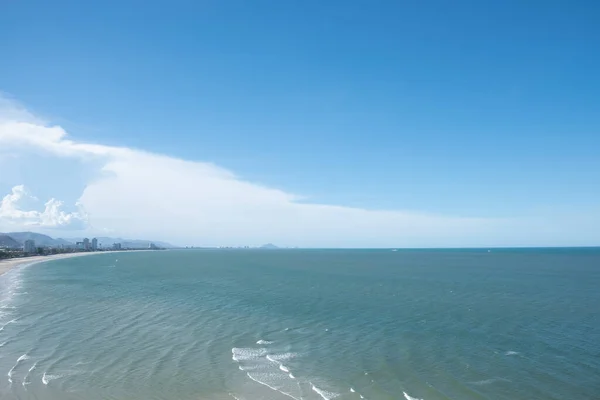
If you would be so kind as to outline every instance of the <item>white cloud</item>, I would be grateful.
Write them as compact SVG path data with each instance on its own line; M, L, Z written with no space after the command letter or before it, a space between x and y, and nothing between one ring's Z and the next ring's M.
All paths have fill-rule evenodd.
M33 220L37 217L37 213L34 211L22 211L19 206L19 202L23 199L28 197L34 199L33 197L29 195L23 185L12 187L11 193L5 196L0 204L0 218L2 219L24 221L29 221Z
M123 236L169 240L179 244L216 245L260 244L271 241L281 245L327 247L475 246L537 244L529 239L540 230L523 222L510 219L491 219L434 215L410 211L379 211L303 202L299 196L242 180L229 171L209 163L188 161L132 149L79 142L69 139L64 129L35 120L25 112L19 119L14 112L7 117L0 112L0 149L18 153L41 151L57 158L68 158L86 162L93 159L100 168L100 177L88 182L79 199L80 205L88 212L66 213L60 211L60 202L53 200L47 203L45 212L19 211L25 220L36 220L42 226L67 226L75 222L88 220L97 232L110 231ZM598 229L579 241L599 239ZM15 209L7 206L6 211L15 214Z
M86 214L81 210L78 212L67 213L62 210L63 202L53 198L45 203L45 208L43 211L29 210L22 210L21 203L25 200L39 200L27 192L23 185L19 185L12 188L11 193L3 197L0 207L0 228L7 227L13 228L18 227L60 228L69 229L77 228L85 226L87 218Z

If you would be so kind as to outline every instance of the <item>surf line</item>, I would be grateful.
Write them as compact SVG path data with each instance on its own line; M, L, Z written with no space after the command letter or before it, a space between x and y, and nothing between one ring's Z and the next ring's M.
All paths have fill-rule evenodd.
M27 379L29 375L35 368L37 364L37 360L29 369L23 380L22 385L25 386L31 383L32 382L28 382Z
M254 378L249 374L251 373L247 373L247 375L250 379L271 389L278 392L295 400L303 400L300 398L294 397L294 396L288 393L282 391L278 389L267 384L266 383Z
M420 399L412 397L405 392L403 392L404 396L406 399L407 400L422 400L424 399Z
M7 377L8 375L8 380L9 384L12 384L13 383L12 378L12 373L13 373L15 368L19 365L21 361L27 360L28 358L27 354L23 354L17 359L16 363L12 366L8 372Z

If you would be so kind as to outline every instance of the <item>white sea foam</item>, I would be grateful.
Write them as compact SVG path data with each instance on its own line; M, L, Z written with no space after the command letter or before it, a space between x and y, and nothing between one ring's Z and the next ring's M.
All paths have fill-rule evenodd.
M12 375L15 369L20 363L20 362L28 359L29 357L26 355L28 354L23 354L18 358L16 362L10 369L7 374L9 384L12 384Z
M503 378L491 378L489 379L481 380L479 381L469 382L470 384L480 386L492 384L498 382L510 382L510 380Z
M29 375L35 368L37 364L37 360L28 370L28 371L23 380L22 385L25 386L31 383L32 382L27 381L27 379Z
M325 400L330 400L335 398L339 396L339 394L337 393L324 390L317 387L313 384L311 382L311 387L313 391L317 393L321 397Z
M363 395L359 395L361 399L364 399Z
M507 356L519 355L521 353L514 351L510 350L512 351L508 351L504 354Z
M294 353L268 354L266 348L232 348L232 359L239 363L238 368L246 373L249 378L254 381L293 399L302 400L301 389L298 385L298 383L293 381L294 377L286 366L280 360L287 360L296 356Z
M292 373L288 373L290 374L288 375L291 379L295 379L295 377Z
M280 360L286 360L294 357L297 355L294 353L284 353L282 354L268 355L267 354L266 359L273 363L277 364L280 370L289 374L289 375L292 379L294 378L292 374L290 372L289 368L284 365Z
M404 396L406 399L407 400L422 400L424 399L420 399L413 397L412 397L405 392L403 392Z
M275 343L273 341L263 340L261 339L256 342L256 344L263 345L267 345Z
M46 374L46 372L43 373L42 382L44 385L48 385L50 381L61 378L63 376L59 375L54 375Z
M12 319L14 320L11 320L7 322L3 325L0 327L0 331L3 331L7 325L17 322L17 319Z
M90 362L79 361L81 362L78 362L73 366L86 365L90 364Z
M350 392L355 393L355 391L351 386L350 391Z
M259 359L260 357L264 357L267 353L266 349L262 348L257 349L249 348L232 348L232 359L239 362L242 361L247 361Z
M271 354L266 357L271 361L276 362L278 362L277 363L282 361L291 359L297 357L297 354L288 352L289 353Z
M237 367L241 370L246 372L249 371L253 371L265 368L259 363L254 363L256 364L252 364L246 365L247 364L240 365Z
M272 376L273 378L273 374L255 374L254 376L247 372L247 376L254 381L269 388L295 400L302 400L301 397L296 397L289 393L285 392L278 388L274 386L273 387L274 383L267 383L268 379L269 381Z

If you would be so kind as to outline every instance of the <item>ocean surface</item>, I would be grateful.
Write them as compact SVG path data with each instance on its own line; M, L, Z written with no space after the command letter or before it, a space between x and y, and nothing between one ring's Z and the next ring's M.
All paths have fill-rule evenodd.
M600 399L600 249L546 249L494 250L194 250L105 254L53 261L16 269L0 277L0 399L80 399L170 399L309 400L446 399L463 400Z

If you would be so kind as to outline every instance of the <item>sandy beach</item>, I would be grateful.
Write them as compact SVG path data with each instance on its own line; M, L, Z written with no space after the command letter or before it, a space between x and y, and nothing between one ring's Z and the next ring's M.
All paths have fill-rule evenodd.
M60 254L44 256L37 256L17 258L8 259L0 260L0 275L1 275L18 266L28 264L32 264L67 258L86 256L111 253L115 253L112 251L104 251L102 252L88 252L72 253Z

